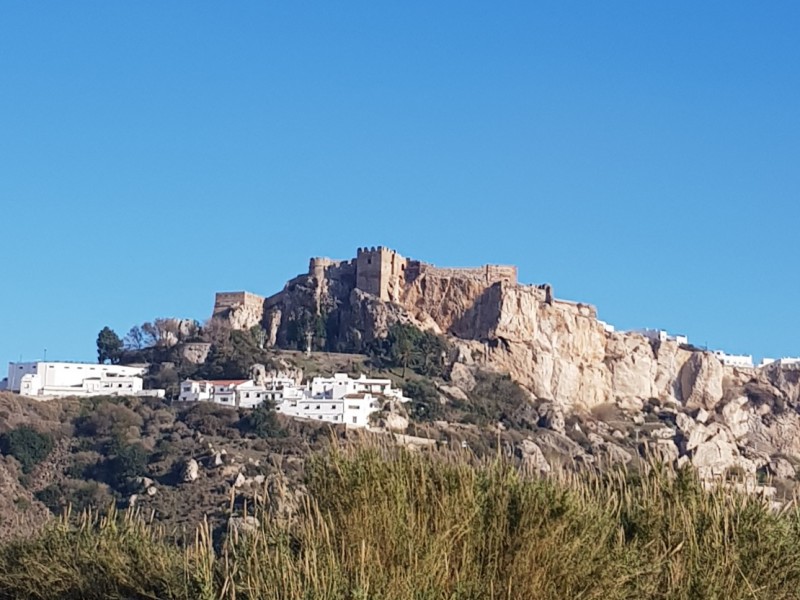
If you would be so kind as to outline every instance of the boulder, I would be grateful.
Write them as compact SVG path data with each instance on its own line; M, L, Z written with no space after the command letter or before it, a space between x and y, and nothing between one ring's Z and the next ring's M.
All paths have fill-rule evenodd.
M462 389L458 387L454 386L443 385L439 387L439 390L447 396L453 399L464 402L469 402L469 398L466 392Z
M549 473L551 468L544 455L540 447L535 443L528 439L526 439L521 442L520 446L522 454L523 463L541 473Z
M737 467L746 475L751 475L755 473L756 469L755 463L739 455L737 447L722 436L718 435L698 446L692 454L692 464L697 470L699 475L703 480L723 476L730 468Z
M784 458L780 457L775 457L769 464L770 472L776 477L787 479L794 479L796 472L792 464Z
M560 434L565 434L566 426L564 415L562 410L557 404L550 402L545 402L540 405L539 409L540 421L541 425Z
M182 478L183 482L193 482L198 478L199 474L199 465L195 459L191 458L185 462L182 472Z
M404 431L408 428L409 424L408 419L396 413L387 413L385 417L386 428L393 431Z
M474 376L469 368L460 362L456 362L452 366L450 375L450 379L454 386L455 386L466 392L472 391L476 385L476 381Z

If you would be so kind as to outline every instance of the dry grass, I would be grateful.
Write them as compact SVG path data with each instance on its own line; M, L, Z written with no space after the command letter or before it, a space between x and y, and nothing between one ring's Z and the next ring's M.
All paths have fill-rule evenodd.
M270 520L266 510L255 509L262 517L260 527L245 536L232 531L221 548L214 549L209 528L204 526L184 549L168 542L158 529L137 515L84 516L76 526L67 518L35 540L7 544L0 548L0 598L367 599L590 599L797 598L800 591L800 515L793 509L774 515L759 500L722 491L704 492L692 474L655 469L640 479L621 472L603 475L566 475L545 480L521 473L503 460L481 461L462 453L414 453L373 445L361 445L316 457L308 467L308 493L293 520Z

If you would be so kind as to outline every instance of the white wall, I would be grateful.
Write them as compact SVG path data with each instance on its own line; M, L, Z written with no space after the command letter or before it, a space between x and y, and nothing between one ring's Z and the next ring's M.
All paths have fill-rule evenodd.
M145 368L116 365L105 365L89 363L43 362L35 362L9 363L8 376L8 389L16 392L20 391L21 380L24 375L35 374L39 376L41 388L52 388L82 387L84 379L107 377L136 377L141 375L145 372Z

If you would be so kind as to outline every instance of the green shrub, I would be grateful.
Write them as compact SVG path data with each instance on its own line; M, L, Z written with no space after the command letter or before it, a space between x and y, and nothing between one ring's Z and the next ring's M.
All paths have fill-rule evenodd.
M263 402L240 419L239 424L239 429L244 433L249 433L263 439L279 437L285 437L286 433L278 420L274 409L271 404L267 402Z
M444 369L444 358L448 351L448 345L444 338L429 331L423 331L411 325L396 323L390 327L387 336L370 344L367 351L374 363L381 367L389 367L402 368L402 376L405 377L406 369L409 368L419 374L427 376L442 376Z
M52 484L41 490L35 494L36 498L46 506L53 514L60 515L69 507L75 512L79 512L92 508L106 508L112 500L105 487L94 481L69 480L60 484Z
M21 464L23 473L28 473L48 456L53 448L53 440L50 435L41 433L28 426L22 426L0 435L0 452L15 457Z
M439 394L436 388L430 381L424 380L409 380L403 384L403 390L405 395L412 400L409 408L409 412L412 419L419 422L430 422L441 419L443 412L441 404L439 400Z
M232 407L218 405L208 402L198 402L180 415L181 420L190 428L206 435L215 435L227 437L234 437L234 433L238 436L237 424L240 418L238 411Z

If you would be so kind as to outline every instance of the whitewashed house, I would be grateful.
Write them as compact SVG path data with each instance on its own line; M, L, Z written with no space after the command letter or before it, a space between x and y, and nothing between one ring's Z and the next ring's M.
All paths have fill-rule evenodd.
M186 380L181 383L180 392L178 400L182 402L191 402L204 401L242 408L252 408L259 405L266 400L274 402L283 400L283 385L294 384L292 380L275 379L271 381L265 386L255 384L252 379L241 379L237 380Z
M776 364L781 366L790 365L795 365L800 364L800 358L796 357L784 357L779 359L766 358L762 358L762 359L758 366L760 367L764 367L772 364Z
M147 371L145 367L69 362L51 362L37 361L9 363L8 376L5 381L5 389L27 396L42 398L49 398L75 396L112 395L164 396L164 390L144 390L142 376Z
M407 401L400 390L392 387L391 380L371 378L362 375L358 378L351 378L346 374L338 373L330 377L315 377L305 385L297 385L292 379L284 378L269 379L264 385L256 385L252 380L182 381L179 400L184 402L203 401L244 408L252 408L266 401L273 403L276 411L291 417L346 425L352 427L366 427L371 414L381 409L386 401Z
M660 342L673 341L681 345L685 345L688 344L688 338L686 335L678 334L671 334L662 329L650 329L646 328L642 329L633 330L632 333L637 333L644 336L649 340L655 342Z
M752 355L734 355L719 351L714 351L713 354L723 365L732 366L742 368L753 368L754 366Z

